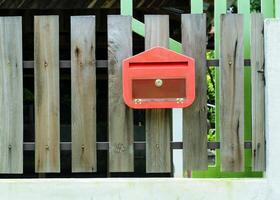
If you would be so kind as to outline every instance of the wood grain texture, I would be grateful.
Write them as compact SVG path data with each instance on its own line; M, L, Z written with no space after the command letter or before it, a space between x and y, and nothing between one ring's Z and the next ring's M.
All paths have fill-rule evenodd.
M95 16L75 16L71 18L71 100L72 134L72 172L96 172L97 168L96 161L96 77L95 54Z
M171 137L172 109L150 109L146 111L146 171L149 173L166 173L171 172L171 158L170 141ZM145 48L146 50L156 46L160 46L168 48L169 32L169 17L166 15L145 15Z
M251 15L251 74L252 80L251 78L252 88L252 167L253 171L265 171L265 122L264 124L265 118L265 89L264 91L265 86L264 67L264 37L263 33L264 27L264 19L262 14L255 13Z
M0 17L0 173L5 173L14 174L23 173L23 91L22 68L22 21L21 17Z
M244 60L243 51L243 20L242 15L232 14L230 15L221 15L221 37L220 49L221 53L220 58L220 108L221 151L221 171L244 171L244 69L243 64Z
M131 27L132 18L127 16L108 16L108 66L109 82L108 86L109 106L109 140L110 144L109 153L109 172L134 172L134 160L133 137L133 110L126 106L123 100L122 91L122 60L131 56L132 54L132 25Z
M154 47L159 46L167 48L169 47L169 16L165 15L145 15L145 48L146 50L151 48Z
M195 64L196 88L196 97L194 103L190 107L183 109L183 157L184 171L191 170L206 170L208 167L207 137L207 84L206 77L207 73L206 62L206 45L207 41L206 34L206 14L188 14L186 15L182 15L182 42L183 50L184 54L191 57L195 59L196 63Z
M59 20L58 16L35 16L34 23L34 59L35 93L35 172L41 173L60 172L60 148L59 144L60 140L59 106Z

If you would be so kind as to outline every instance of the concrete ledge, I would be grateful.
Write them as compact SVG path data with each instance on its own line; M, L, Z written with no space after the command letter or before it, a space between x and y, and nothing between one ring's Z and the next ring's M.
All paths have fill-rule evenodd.
M280 194L278 190L274 191L267 180L268 179L185 179L181 178L147 179L115 179L108 178L104 179L24 179L0 180L0 189L1 199L15 199L28 200L32 199L49 200L67 200L71 199L79 200L106 199L104 200L127 199L156 199L160 200L171 199L171 200L175 199L210 200L208 199L225 200L252 200L279 199Z

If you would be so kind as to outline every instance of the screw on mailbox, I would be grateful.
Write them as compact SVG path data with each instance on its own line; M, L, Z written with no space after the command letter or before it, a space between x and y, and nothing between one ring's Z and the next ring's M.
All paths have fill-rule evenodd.
M137 104L141 104L142 103L142 99L134 99L134 103Z
M163 85L163 81L160 79L156 79L155 82L155 86L157 87L161 87Z
M176 100L177 104L182 103L184 102L184 98L177 98Z

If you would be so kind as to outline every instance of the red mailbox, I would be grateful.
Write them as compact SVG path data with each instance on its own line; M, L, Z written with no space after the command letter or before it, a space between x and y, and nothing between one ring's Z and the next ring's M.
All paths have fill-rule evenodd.
M192 104L195 98L195 61L191 58L177 53L168 49L160 47L156 47L145 51L132 57L128 58L123 61L123 95L125 103L130 107L136 109L163 108L183 108Z

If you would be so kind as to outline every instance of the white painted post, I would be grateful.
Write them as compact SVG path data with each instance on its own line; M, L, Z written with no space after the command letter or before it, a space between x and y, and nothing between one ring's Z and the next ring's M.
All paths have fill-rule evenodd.
M172 112L173 112L172 117L173 115L172 124L173 142L182 142L183 140L182 136L183 126L182 128L183 123L182 114L182 109L173 109ZM174 173L174 177L180 178L178 177L183 177L183 152L180 148L180 150L173 150L173 161Z
M267 162L266 173L267 179L271 182L280 182L280 118L280 36L280 19L269 19L265 21L265 63L266 93L266 142L267 140L266 148ZM276 187L278 187L277 191L280 196L279 184L272 184Z

